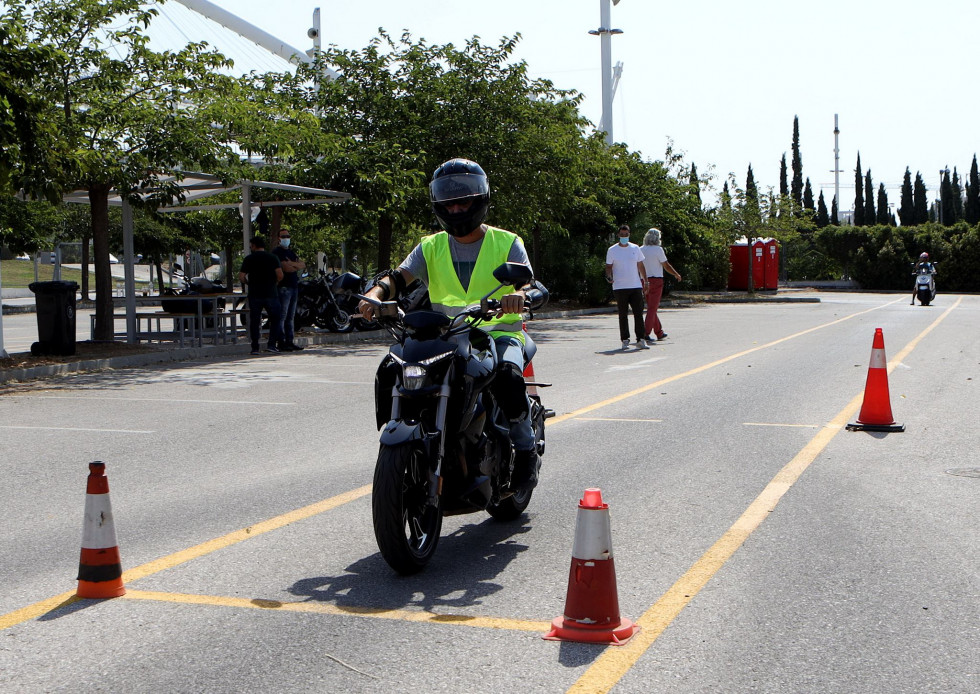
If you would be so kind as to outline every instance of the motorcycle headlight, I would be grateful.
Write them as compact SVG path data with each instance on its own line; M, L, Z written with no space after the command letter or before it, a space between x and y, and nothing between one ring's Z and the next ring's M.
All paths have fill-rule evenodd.
M402 384L405 389L410 390L417 390L423 388L426 378L426 369L420 365L414 364L406 364L403 368L403 375Z

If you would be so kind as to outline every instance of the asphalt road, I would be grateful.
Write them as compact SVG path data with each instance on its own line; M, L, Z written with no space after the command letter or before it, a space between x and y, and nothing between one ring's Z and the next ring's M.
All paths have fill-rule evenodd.
M0 390L0 455L3 461L0 591L0 691L11 692L107 691L280 692L977 692L980 688L980 516L976 416L980 401L980 297L944 295L931 307L909 306L906 295L822 294L820 304L707 305L663 311L669 339L649 350L622 352L613 315L539 321L529 326L541 347L534 365L538 379L555 383L542 394L558 415L549 422L542 479L526 516L504 525L482 514L447 517L437 555L424 573L407 578L394 575L377 552L370 521L370 487L378 437L373 422L373 372L386 348L371 344L327 345L297 353L80 375ZM564 606L578 500L587 487L600 487L610 509L620 612L643 628L625 647L604 647L540 639ZM88 464L105 461L127 592L121 599L73 601ZM882 328L891 369L889 403L905 433L844 432L860 408L875 328Z

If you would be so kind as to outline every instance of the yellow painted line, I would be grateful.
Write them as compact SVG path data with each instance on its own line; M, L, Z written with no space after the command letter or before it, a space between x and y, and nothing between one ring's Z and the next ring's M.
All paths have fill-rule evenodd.
M259 535L278 529L295 522L306 519L345 504L367 495L371 490L371 484L350 491L258 523L136 567L123 572L122 579L125 584L176 566ZM0 630L37 618L51 611L77 601L72 591L39 602L7 614L0 616Z
M622 422L662 422L662 419L647 419L625 418L614 418L592 417L577 417L577 421L599 421Z
M583 415L613 404L623 401L675 381L700 373L742 357L802 336L852 319L861 315L887 307L905 299L901 298L844 317L743 351L690 370L657 381L633 390L562 415L558 415L548 421L548 427L572 419L580 419Z
M568 691L577 693L586 692L593 694L607 692L630 670L637 661L653 644L670 624L771 513L784 495L837 434L857 412L863 401L863 391L856 396L823 428L810 441L787 465L782 468L740 517L663 596L635 622L642 628L625 646L607 649ZM890 373L962 300L961 296L957 301L905 347L887 366Z
M301 602L286 602L273 600L131 590L122 599L144 600L183 604L203 605L244 609L257 609L342 616L351 616L423 623L430 623L491 629L544 633L551 628L551 623L546 621L521 620L478 616L443 614L426 611L394 610L363 607L343 607L332 604L305 601Z
M291 523L314 516L360 498L370 493L371 485L365 486L262 522L123 572L122 578L125 584L192 560L258 535L275 530ZM559 422L577 418L581 415L648 391L653 388L705 370L751 353L890 305L904 299L897 299L891 302L836 320L736 354L690 371L656 382L630 392L554 418L547 423L551 426ZM37 618L54 610L72 604L78 600L72 590L0 616L0 630ZM962 301L962 297L933 323L918 339L925 335ZM907 351L915 346L917 339Z
M745 426L774 427L783 427L806 428L817 428L818 425L806 424L771 423L762 423L746 422L742 424Z

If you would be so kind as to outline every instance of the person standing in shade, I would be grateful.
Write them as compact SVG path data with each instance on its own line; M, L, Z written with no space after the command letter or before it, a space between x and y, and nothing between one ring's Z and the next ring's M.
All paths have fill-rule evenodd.
M669 272L679 283L682 277L667 260L665 253L661 245L661 231L656 228L652 228L646 233L641 251L644 257L645 274L647 279L647 289L646 293L647 313L645 321L645 328L648 342L652 342L666 338L667 334L663 329L657 313L660 303L664 282L664 271Z
M630 346L628 313L632 309L634 320L634 328L637 349L648 349L643 317L643 297L647 284L643 253L637 245L630 242L630 227L624 224L620 226L618 243L607 249L605 271L606 279L612 283L618 310L620 334L623 350L627 350Z
M280 304L280 331L281 339L278 345L280 351L296 351L304 349L294 343L294 320L298 297L299 272L305 269L306 265L290 247L291 241L291 233L289 229L281 228L279 234L279 245L274 248L272 252L279 260L283 275L278 287L278 293Z
M284 278L278 257L266 250L265 239L261 236L254 236L250 242L250 254L243 260L240 270L239 279L243 286L248 286L249 328L252 354L259 354L262 317L263 308L268 314L270 328L269 341L266 351L276 353L280 351L277 346L281 338L280 331L280 306L277 285Z

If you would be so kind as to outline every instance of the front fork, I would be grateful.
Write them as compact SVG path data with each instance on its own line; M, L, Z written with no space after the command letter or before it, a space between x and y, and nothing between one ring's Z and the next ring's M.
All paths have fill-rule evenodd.
M445 453L446 423L450 390L448 382L449 374L447 373L446 379L440 387L435 421L435 428L438 433L438 447L436 453L436 463L433 469L430 465L429 474L429 493L428 504L434 507L438 507L438 499L442 491L442 479L441 470ZM396 385L392 389L392 403L391 420L399 420L401 416L401 396Z

